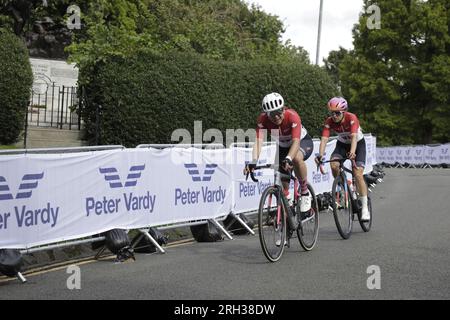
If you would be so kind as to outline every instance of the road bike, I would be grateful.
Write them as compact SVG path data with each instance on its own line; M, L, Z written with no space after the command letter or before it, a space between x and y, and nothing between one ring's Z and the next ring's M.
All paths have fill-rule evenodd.
M300 203L299 181L292 173L286 174L279 171L279 165L266 165L262 166L257 166L250 174L253 181L258 182L253 173L257 170L270 168L275 170L273 185L264 190L261 197L258 212L258 227L260 243L264 254L267 259L272 262L278 261L281 257L284 251L285 246L290 247L290 240L295 230L296 231L298 239L304 250L309 251L313 249L317 241L319 226L319 213L317 199L313 187L308 183L309 194L312 198L311 205L311 209L307 212L300 212ZM292 208L283 191L282 179L286 181L294 180L294 196Z
M358 198L359 194L356 189L355 178L352 171L344 166L344 162L349 159L344 158L342 159L334 159L327 161L321 161L318 165L322 174L326 174L322 164L333 162L339 162L340 164L339 174L334 179L332 187L332 206L334 219L339 233L343 239L347 239L351 236L355 215L357 216L360 224L364 232L369 232L372 225L372 207L370 193L368 191L368 208L370 216L370 221L361 221L362 209L362 203ZM347 173L352 174L352 179L350 181L347 177ZM355 161L351 159L353 167L357 167Z

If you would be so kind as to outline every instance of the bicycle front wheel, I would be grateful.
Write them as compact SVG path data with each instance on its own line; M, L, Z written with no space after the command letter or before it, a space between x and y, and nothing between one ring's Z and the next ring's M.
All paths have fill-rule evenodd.
M349 187L345 178L346 177L341 174L336 177L333 183L332 190L332 195L333 201L332 206L334 219L339 233L343 239L348 239L351 235L353 223L353 213L351 197Z
M275 262L279 260L283 254L286 237L286 214L279 191L276 187L271 186L264 191L261 197L258 213L258 226L260 243L264 254L270 262Z
M301 245L305 251L309 251L313 249L316 243L318 238L319 226L319 212L317 199L314 191L311 185L308 182L308 188L310 195L312 198L310 211L306 213L300 213L300 203L297 204L297 217L300 217L301 221L299 226L297 230L297 234L299 241Z

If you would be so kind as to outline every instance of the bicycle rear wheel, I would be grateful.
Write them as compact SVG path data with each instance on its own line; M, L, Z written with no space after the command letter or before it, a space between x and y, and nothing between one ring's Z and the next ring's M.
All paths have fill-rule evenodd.
M319 226L319 212L317 199L314 191L311 185L308 182L308 189L310 194L312 198L310 211L307 213L300 213L300 201L297 205L296 212L297 210L297 217L300 217L301 223L297 229L297 234L300 244L305 251L309 251L313 249L316 243L318 238Z
M332 192L333 204L332 202L333 213L334 219L339 233L343 239L347 239L351 236L353 221L353 213L351 197L348 185L344 175L340 174L340 175L336 177L333 183Z
M367 203L370 216L370 220L365 222L361 221L361 213L358 214L358 217L360 225L364 232L369 232L371 228L372 224L373 215L372 208L371 199L369 195L367 201Z
M284 245L286 238L286 214L279 191L276 187L271 186L264 191L261 197L258 213L258 227L260 243L264 254L269 261L274 262L278 261L281 257L285 247Z

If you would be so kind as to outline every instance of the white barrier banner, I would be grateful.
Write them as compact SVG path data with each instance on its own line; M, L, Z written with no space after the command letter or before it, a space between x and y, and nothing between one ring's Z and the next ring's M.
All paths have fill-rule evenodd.
M411 152L410 152L412 155L411 164L416 165L420 165L424 164L424 146L413 146L415 147L411 147Z
M262 169L255 172L255 176L258 182L254 182L249 175L248 179L243 175L244 163L252 161L252 148L243 148L235 147L231 149L232 155L234 160L232 166L234 192L233 207L233 212L237 214L252 211L258 208L260 199L263 192L266 188L274 183L274 169ZM257 165L273 164L275 162L276 154L276 145L269 146L263 146Z
M445 144L441 145L433 145L425 146L421 145L415 146L402 146L382 148L377 148L376 153L378 162L390 164L392 165L396 163L418 165L428 164L433 165L450 164L450 144Z
M387 157L387 152L386 148L376 148L376 157L378 162L383 163L383 162L386 163Z
M394 148L394 154L396 164L397 162L402 164L405 163L404 158L404 154L405 148L403 147L398 147Z
M372 171L373 171L373 159L375 152L374 153L373 137L370 135L364 135L364 137L366 145L366 162L364 170L364 174L369 173Z
M162 150L154 149L133 149L57 154L39 154L5 155L0 157L0 248L24 248L85 237L117 228L130 229L225 216L233 209L236 213L257 209L262 191L273 182L273 169L259 171L259 184L243 179L242 170L246 159L251 159L251 149L200 150L196 148L171 148ZM327 174L323 176L317 169L314 159L319 147L319 141L315 140L313 154L306 162L308 169L308 179L318 194L330 191L333 180L329 163L325 166ZM275 146L264 147L259 164L273 163ZM336 141L331 141L326 148L327 159L335 148Z
M373 154L372 161L372 166L378 163L377 154L378 156L377 150L377 146L376 148L377 143L377 139L376 136L372 136L372 150Z
M148 150L140 149L130 149L53 155L34 155L0 156L0 248L23 248L92 235L116 228L131 229L160 224L226 215L231 207L231 181L229 168L224 165L227 151L203 151L195 149ZM175 153L180 164L173 164L173 153Z
M385 148L386 152L386 163L393 164L395 164L395 150L396 149L388 147L390 148Z
M434 165L438 165L442 163L443 162L439 162L439 157L441 150L441 146L425 146L424 151L424 160L426 164Z
M147 177L150 170L149 160L139 159L132 150L113 150L88 153L80 153L53 155L34 155L0 156L1 175L0 182L0 248L23 248L58 241L83 237L118 227L132 228L145 226L158 204L159 200Z
M404 147L403 150L403 163L412 164L413 158L413 149L409 147Z
M157 183L161 192L161 208L152 216L151 225L156 225L187 221L195 219L209 219L226 215L230 212L232 200L232 181L231 176L230 153L228 149L212 150L202 150L195 148L174 148L170 149L160 150L149 149L165 156L159 156L159 161L154 168L154 173L152 177ZM148 156L155 158L152 154Z
M314 159L319 152L320 141L315 139L314 142L314 150L310 158L306 162L308 170L308 182L313 185L316 194L320 194L326 192L330 192L332 186L333 180L333 176L331 170L330 164L326 163L324 166L325 174L323 175L318 169ZM331 155L334 150L336 146L337 140L333 140L327 144L324 156L325 160L330 160ZM291 184L292 189L294 184Z
M438 156L438 160L439 164L450 164L450 144L444 144L439 147Z

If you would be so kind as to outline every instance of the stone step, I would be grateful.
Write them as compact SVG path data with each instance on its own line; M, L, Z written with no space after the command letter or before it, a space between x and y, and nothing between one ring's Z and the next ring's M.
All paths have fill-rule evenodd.
M32 127L28 127L27 136L31 139L58 140L56 141L73 140L81 140L82 136L82 131L76 130L68 130L52 128Z
M27 136L27 149L40 148L72 147L86 146L87 142L80 139L83 137L83 132L78 130L68 130L52 128L28 127ZM23 139L15 145L19 148L24 148L24 144Z

